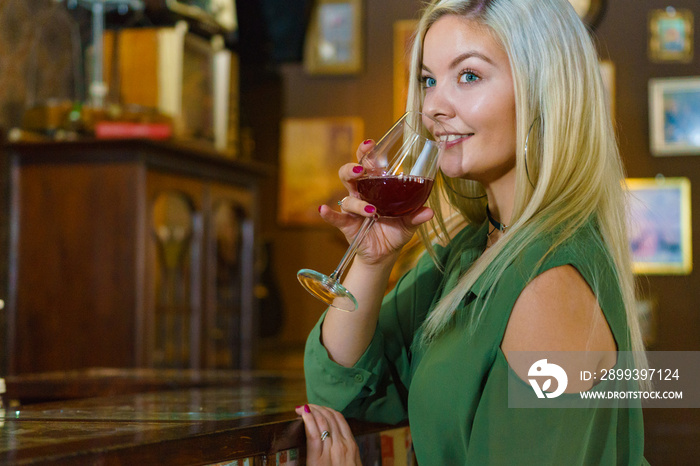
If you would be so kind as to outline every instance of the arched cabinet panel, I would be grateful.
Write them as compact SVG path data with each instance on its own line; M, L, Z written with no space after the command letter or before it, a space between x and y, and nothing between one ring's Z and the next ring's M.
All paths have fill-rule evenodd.
M209 368L252 369L256 334L254 252L258 182L269 173L268 166L225 159L215 152L164 142L140 141L85 141L68 143L26 143L3 146L9 181L4 224L10 225L6 257L0 259L7 267L8 284L0 335L0 371L9 374L100 367Z
M212 368L237 367L252 358L251 350L253 345L254 317L252 289L254 285L253 281L254 221L250 207L251 199L248 193L220 185L212 185L210 189L211 215L208 225L207 264L206 276L207 280L204 335L205 365Z
M153 200L150 211L151 227L149 238L149 246L154 248L154 259L152 263L153 283L153 346L150 352L152 363L155 367L178 368L192 366L198 362L198 322L200 318L200 304L197 298L199 255L201 236L199 230L199 213L194 199L185 192L176 190L169 190L158 193Z

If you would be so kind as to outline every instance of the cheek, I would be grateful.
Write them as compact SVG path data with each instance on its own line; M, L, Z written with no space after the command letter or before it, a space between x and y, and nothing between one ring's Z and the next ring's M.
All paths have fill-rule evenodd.
M504 134L504 140L510 144L513 153L515 153L516 147L516 123L515 110L514 105L504 110L502 121L502 125L506 134Z
M471 96L467 99L463 98L460 103L459 108L459 114L463 120L471 126L477 127L479 125L493 118L494 108L487 95L480 95L476 97Z
M515 127L515 112L514 103L508 99L486 100L474 109L482 117L482 121L487 122L493 127L500 128L504 131L514 131Z
M494 102L490 108L484 110L484 116L488 118L490 128L499 133L498 142L503 147L510 146L515 153L516 133L516 122L514 101L506 99L498 103Z
M498 114L499 110L498 108L494 108L494 102L491 94L483 93L477 98L472 100L465 106L465 110L472 115L484 117L491 119L494 114Z

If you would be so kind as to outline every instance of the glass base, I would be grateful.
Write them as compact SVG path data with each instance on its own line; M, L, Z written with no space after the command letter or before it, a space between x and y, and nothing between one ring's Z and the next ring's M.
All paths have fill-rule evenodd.
M304 288L317 298L328 305L343 311L354 311L357 307L357 302L354 296L343 286L338 282L330 277L315 271L308 269L302 269L297 274L297 278Z

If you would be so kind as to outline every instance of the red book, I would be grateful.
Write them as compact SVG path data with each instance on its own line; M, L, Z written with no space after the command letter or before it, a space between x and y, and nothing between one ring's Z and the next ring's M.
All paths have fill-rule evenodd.
M113 121L100 121L95 126L95 136L99 139L123 139L136 138L159 139L169 139L172 135L172 126L168 123L141 123Z

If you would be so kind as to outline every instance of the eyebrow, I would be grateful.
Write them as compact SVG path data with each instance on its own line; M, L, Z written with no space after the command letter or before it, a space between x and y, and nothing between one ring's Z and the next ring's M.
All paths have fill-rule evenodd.
M471 50L463 53L457 56L450 64L449 68L454 68L458 66L461 62L469 58L475 57L480 59L492 65L495 63L491 59L479 52L475 50ZM430 69L422 63L421 68L424 70L430 72Z

